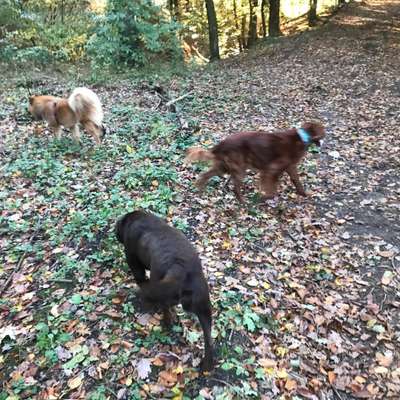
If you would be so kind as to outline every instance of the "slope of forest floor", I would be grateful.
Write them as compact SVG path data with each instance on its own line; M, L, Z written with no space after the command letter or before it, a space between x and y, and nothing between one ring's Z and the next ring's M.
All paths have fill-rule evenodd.
M60 140L51 139L45 126L32 123L26 111L28 92L23 86L0 93L1 210L0 321L0 399L137 399L141 398L206 399L398 399L400 395L400 297L399 140L400 80L400 1L369 0L350 4L323 26L208 67L185 78L156 82L112 82L94 87L104 104L108 132L102 145L96 148L85 134L81 147L67 134ZM125 212L138 207L147 208L163 216L189 236L200 253L211 290L214 313L213 333L218 360L215 370L202 377L196 368L202 354L203 338L197 321L178 307L179 321L169 333L160 328L160 315L143 313L136 295L137 287L127 271L122 250L114 235L115 220ZM327 125L327 143L320 152L309 152L300 172L310 195L306 199L297 197L286 178L282 180L278 198L261 203L253 174L246 179L245 206L236 203L229 183L216 177L201 196L192 184L204 166L183 165L185 150L192 145L208 146L238 130L285 128L316 117ZM46 76L33 82L35 92L65 95L83 82ZM169 106L167 101L183 97Z

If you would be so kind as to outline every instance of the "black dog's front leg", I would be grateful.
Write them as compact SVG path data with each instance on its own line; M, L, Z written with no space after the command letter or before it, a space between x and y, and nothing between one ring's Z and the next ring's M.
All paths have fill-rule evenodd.
M126 254L127 262L134 276L134 278L137 284L140 285L148 280L146 276L146 271L145 267L135 255L127 252Z

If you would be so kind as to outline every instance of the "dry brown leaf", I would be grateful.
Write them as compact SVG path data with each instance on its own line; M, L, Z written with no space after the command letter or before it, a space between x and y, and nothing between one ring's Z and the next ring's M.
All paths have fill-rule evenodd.
M329 371L328 374L328 380L331 385L333 384L336 378L336 374L332 371Z
M273 359L261 358L262 359L258 359L257 361L259 365L265 368L275 368L277 364L278 363L274 360Z
M285 389L289 391L293 390L297 388L297 383L296 381L291 379L287 379L285 385Z
M82 378L80 375L76 377L68 380L68 387L72 390L78 388L82 383Z
M393 360L393 352L389 351L386 351L383 355L382 353L378 353L376 354L376 358L379 364L384 367L388 367L392 364Z

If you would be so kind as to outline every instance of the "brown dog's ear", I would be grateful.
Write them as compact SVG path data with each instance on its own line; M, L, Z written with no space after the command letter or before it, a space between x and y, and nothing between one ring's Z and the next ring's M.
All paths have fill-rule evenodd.
M34 95L33 95L29 97L29 101L30 105L32 105L34 101L35 97Z
M310 122L306 122L302 124L302 128L309 132L313 138L323 138L325 135L325 130L322 124L316 121L312 121Z

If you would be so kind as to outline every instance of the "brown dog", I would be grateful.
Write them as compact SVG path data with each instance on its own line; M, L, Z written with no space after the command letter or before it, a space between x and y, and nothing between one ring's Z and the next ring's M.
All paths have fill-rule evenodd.
M199 148L192 148L188 150L187 161L212 161L213 165L209 170L201 175L196 184L201 191L211 177L229 174L233 179L235 195L239 201L244 202L240 192L243 179L247 169L252 169L260 172L260 191L264 193L265 198L272 198L276 194L278 181L281 175L287 171L299 195L306 196L305 191L299 179L297 165L304 156L309 145L313 143L319 146L325 134L324 126L315 122L306 122L299 129L293 128L285 131L268 133L264 132L242 132L228 137L213 147L210 151Z
M80 138L79 123L81 123L86 131L93 137L98 145L104 132L102 124L103 114L101 103L97 95L89 89L85 88L76 88L67 100L65 99L52 96L31 96L29 100L29 105L28 109L34 118L46 120L51 128L54 132L57 138L61 138L61 126L72 129L72 136L79 142Z
M211 333L212 317L208 286L202 270L201 262L195 249L184 235L176 229L170 226L163 220L152 214L139 210L127 214L117 222L116 235L119 241L124 245L127 262L145 301L162 309L164 316L165 325L171 325L171 311L175 305L181 303L184 310L192 312L197 315L204 333L205 349L205 354L200 366L202 371L208 371L212 369L214 363ZM150 280L146 276L146 270L150 270Z

